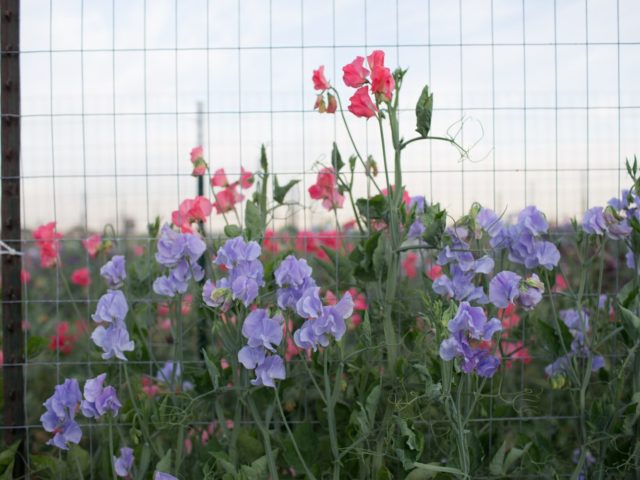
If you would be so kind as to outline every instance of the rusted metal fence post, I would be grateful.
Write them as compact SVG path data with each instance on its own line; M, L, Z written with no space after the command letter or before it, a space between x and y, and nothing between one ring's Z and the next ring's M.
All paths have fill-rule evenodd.
M2 177L1 238L8 246L16 250L21 251L20 165L21 137L20 105L19 0L0 0L0 46L1 50L0 69L1 92L0 96L1 124L1 173ZM14 477L22 477L25 473L25 441L24 378L23 374L24 352L24 337L22 329L22 310L21 257L14 254L5 254L1 257L2 292L3 351L4 355L3 376L3 392L4 398L3 419L6 446L21 440L14 468Z

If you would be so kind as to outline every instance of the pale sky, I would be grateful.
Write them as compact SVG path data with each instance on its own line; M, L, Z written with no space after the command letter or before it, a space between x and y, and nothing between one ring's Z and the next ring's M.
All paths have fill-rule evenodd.
M324 63L329 81L338 86L345 104L353 91L342 84L341 66L377 47L386 51L388 66L409 68L401 98L403 135L408 138L414 130L413 108L423 84L431 85L435 106L432 135L444 135L451 125L466 117L463 142L467 147L477 141L470 158L460 163L456 150L444 144L417 143L407 148L404 161L407 190L441 203L457 217L475 201L511 213L533 202L552 219L580 215L586 207L604 203L626 185L624 159L640 152L640 3L636 0L464 0L332 1L248 0L25 0L21 4L24 223L27 229L55 219L62 231L77 225L100 231L106 223L122 225L123 219L132 218L139 230L158 214L166 220L181 201L196 195L196 182L190 175L189 150L197 144L197 104L202 101L205 155L213 169L224 167L232 178L241 167L256 170L260 144L266 143L273 170L283 183L295 177L304 179L293 194L307 207L295 217L300 226L328 225L331 218L305 192L315 180L315 162L326 159L335 138L346 158L353 152L338 117L313 112L312 70ZM348 115L350 126L360 147L382 163L376 123ZM367 182L361 174L357 193L365 195ZM216 229L223 224L218 217L211 225Z

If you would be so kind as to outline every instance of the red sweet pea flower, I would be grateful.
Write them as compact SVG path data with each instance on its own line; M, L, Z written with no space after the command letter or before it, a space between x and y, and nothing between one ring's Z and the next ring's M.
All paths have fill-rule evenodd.
M89 269L86 267L82 267L84 268L79 268L73 271L70 278L71 282L76 285L83 287L90 285L91 281Z
M21 272L21 281L24 285L25 284L29 283L31 279L31 275L28 270L24 269L22 269Z
M232 184L215 195L215 200L216 200L213 204L218 214L227 212L233 210L235 204L242 201L245 197L243 195L236 191L236 184Z
M345 84L350 87L359 88L367 82L367 78L370 71L363 67L364 58L358 55L351 63L344 66L343 69L343 79Z
M376 106L372 101L369 95L367 87L360 87L350 99L350 103L348 110L355 115L359 117L369 118L374 117L378 110Z
M367 58L369 66L372 70L377 67L384 67L384 61L385 55L382 50L374 50Z
M172 221L174 225L181 228L181 232L191 232L192 230L191 224L197 221L204 222L211 212L212 206L208 199L202 196L199 196L194 199L187 199L182 202L178 210L172 213Z
M438 278L443 275L442 267L438 265L434 265L436 266L433 266L428 270L427 275L432 281L434 281Z
M241 170L240 185L242 189L246 189L250 188L253 184L254 182L254 178L253 173L250 172L241 167Z
M82 244L85 249L88 253L91 258L95 258L102 242L102 237L98 234L93 234L86 238L87 239L82 240Z
M527 347L525 347L521 341L511 342L504 342L504 340L501 344L502 350L506 358L505 364L506 368L511 368L514 361L521 361L525 364L529 364L532 360L529 352ZM500 351L496 351L496 356L499 357L500 355Z
M323 249L318 246L316 234L312 232L305 231L301 231L297 233L295 242L295 246L296 250L301 252L314 254L318 258L322 260L328 260L328 257Z
M223 168L219 168L221 169L216 170L211 178L210 182L212 187L227 187L229 184L226 174Z
M354 286L348 290L351 295L354 303L354 310L367 310L368 306L366 300L366 296L362 293L358 291Z
M46 268L55 265L60 251L59 239L62 238L62 234L55 232L56 222L51 222L37 228L33 233L33 236L40 251L41 259L41 267Z
M312 199L322 200L323 207L330 211L338 208L342 208L344 201L344 196L340 194L337 187L337 183L335 171L333 168L323 168L318 174L316 184L312 185L308 190Z
M326 90L330 88L330 84L325 77L324 72L324 67L322 64L318 69L313 71L312 79L314 84L314 89L319 90Z
M181 312L182 316L186 316L191 312L191 308L193 299L193 296L190 294L186 294L183 298L182 302L181 303Z
M52 351L58 350L63 354L67 355L71 353L73 345L76 340L76 336L68 333L70 328L69 323L65 321L56 325L56 333L50 337L49 349Z
M263 246L266 250L270 252L275 253L279 252L281 247L280 242L286 246L290 240L289 234L285 232L276 236L276 232L273 230L266 230L264 235Z

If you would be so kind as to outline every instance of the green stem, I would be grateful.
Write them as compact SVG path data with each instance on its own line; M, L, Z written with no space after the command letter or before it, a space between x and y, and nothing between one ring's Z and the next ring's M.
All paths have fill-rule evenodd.
M332 393L328 371L328 349L325 349L324 354L324 382L327 413L329 430L330 442L333 459L333 479L338 480L340 477L340 461L335 414L335 392Z
M257 409L254 401L249 392L248 399L248 403L249 409L262 435L264 447L271 479L276 480L279 478L274 456L273 453L267 424L263 422Z
M114 457L113 432L113 420L111 415L109 415L109 419L108 423L109 427L109 453L110 457L109 460L111 467L112 476L114 480L116 480L117 476L115 470Z
M275 391L275 395L278 407L283 423L291 441L293 445L295 451L305 471L306 477L312 480L315 480L315 477L308 467L296 441L295 437L292 432L287 421L281 402L277 388Z

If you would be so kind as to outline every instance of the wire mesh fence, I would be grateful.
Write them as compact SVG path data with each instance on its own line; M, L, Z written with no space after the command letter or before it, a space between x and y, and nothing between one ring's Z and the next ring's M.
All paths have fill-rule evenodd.
M271 172L283 182L302 179L290 192L294 204L273 220L274 241L296 243L287 232L310 232L300 243L303 252L321 231L332 231L351 219L347 211L332 217L307 197L321 163L329 160L333 139L344 153L351 145L336 116L318 115L310 71L324 63L328 79L339 85L342 65L379 47L385 50L390 64L409 68L400 102L400 116L413 125L414 104L426 82L434 93L433 133L454 136L470 153L463 161L449 145L434 143L408 148L403 163L407 190L443 205L453 215L463 215L476 201L508 216L531 204L537 205L558 230L593 204L601 204L625 187L625 159L640 150L640 87L636 79L640 68L640 7L635 1L545 0L458 0L334 1L260 0L33 0L22 2L20 15L21 123L20 172L22 236L18 243L3 234L3 240L22 253L22 298L12 303L6 279L17 271L3 268L3 325L10 324L19 302L24 339L25 362L10 363L5 328L4 383L12 364L24 373L23 385L16 391L25 410L24 425L27 472L33 467L31 455L41 453L46 437L39 421L45 392L77 372L96 374L96 356L74 340L87 335L88 321L103 290L99 285L69 285L68 274L84 266L95 279L100 268L80 243L93 233L103 234L135 261L137 252L151 252L153 239L146 231L158 216L166 221L183 200L199 194L188 157L193 146L202 145L212 169L224 168L229 178L260 169L260 145L265 144ZM562 406L561 392L547 392L528 382L525 364L520 363L518 381L500 388L520 414L512 417L485 412L469 419L486 425L489 432L508 428L517 431L525 424L544 430L551 422L556 430L577 417ZM159 362L171 359L160 299L139 297L134 300L149 319L146 348L155 358L144 363L153 379ZM43 273L31 234L36 227L54 221L62 237L63 262ZM352 123L354 141L380 162L380 142L373 122ZM206 370L198 351L211 334L189 330L182 363L194 372ZM356 166L356 196L370 197L371 185L363 167ZM213 214L205 227L211 239L222 235L225 221ZM90 424L87 448L93 456L94 442L108 425ZM210 424L214 411L190 422L197 429ZM125 373L115 361L109 371L123 382ZM36 349L33 336L51 338L51 344ZM12 134L3 110L3 143ZM13 177L3 160L2 184ZM611 294L618 288L618 273L611 275ZM103 478L99 469L91 467L90 478ZM134 420L124 418L119 425L133 428ZM5 415L3 429L15 428ZM530 332L522 325L522 343ZM3 44L3 58L13 53Z

